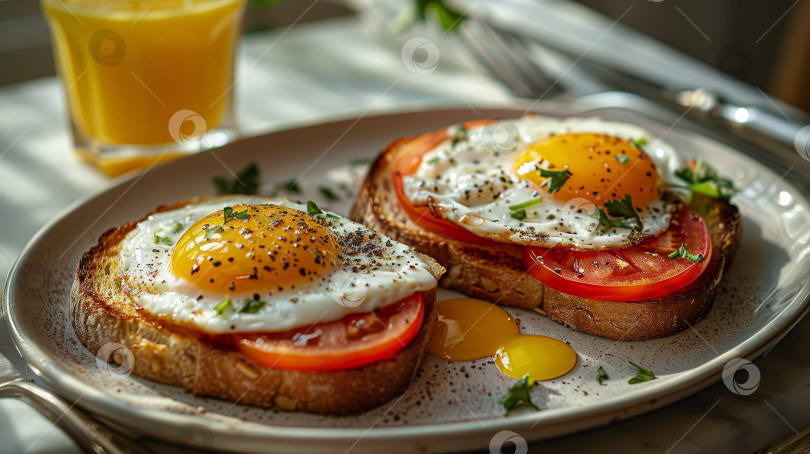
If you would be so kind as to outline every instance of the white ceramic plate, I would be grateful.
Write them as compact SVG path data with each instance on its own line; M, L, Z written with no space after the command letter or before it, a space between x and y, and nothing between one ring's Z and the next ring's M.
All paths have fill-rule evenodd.
M637 123L669 142L688 157L702 156L743 189L733 200L744 215L744 238L735 263L721 284L719 297L706 319L676 336L643 342L618 342L570 330L529 311L513 310L524 332L545 334L566 341L580 354L576 368L564 377L533 387L533 399L543 411L518 410L506 419L497 400L513 383L488 360L452 364L430 356L407 393L381 407L356 417L331 417L263 410L213 399L196 398L181 390L124 375L100 366L74 335L68 317L69 292L78 259L107 228L138 218L158 205L198 195L214 194L211 177L239 170L250 162L260 163L264 192L270 192L277 182L303 175L302 186L316 195L318 185L347 174L341 170L354 158L371 158L388 140L469 119L520 116L522 109L449 109L375 116L304 127L243 140L211 152L176 161L122 181L107 190L76 204L36 235L13 268L5 292L5 307L10 333L24 357L49 385L81 406L135 432L177 442L224 450L263 451L442 451L485 448L500 430L512 430L531 441L589 428L663 406L716 382L729 359L758 355L784 335L799 319L807 307L808 286L804 276L810 267L810 206L804 195L758 162L708 139L625 112L604 110L588 113L606 118ZM636 372L629 360L655 371L659 379L636 385L626 383ZM538 113L566 115L578 113L575 105L543 104ZM603 387L596 382L596 370L601 365L611 377ZM319 202L345 212L350 202L347 196L338 203Z

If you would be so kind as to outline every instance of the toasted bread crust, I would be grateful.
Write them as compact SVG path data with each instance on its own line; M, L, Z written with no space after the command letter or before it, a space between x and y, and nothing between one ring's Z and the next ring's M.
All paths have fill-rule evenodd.
M151 380L183 388L198 396L213 396L242 404L318 413L343 415L361 412L379 406L405 390L413 378L425 353L430 332L436 321L435 307L436 289L424 294L426 312L421 330L409 344L389 359L358 368L329 372L280 370L268 368L253 361L212 336L152 317L120 291L117 284L120 274L118 255L121 240L136 226L137 221L111 229L102 234L97 244L84 255L79 264L71 294L70 317L77 336L95 355L105 345L111 343L123 344L132 354L134 375ZM157 208L156 212L174 209L201 199L195 199ZM425 258L437 279L444 270L430 258Z
M507 244L488 246L471 245L429 231L415 224L403 210L396 197L391 180L393 161L399 150L414 138L408 137L392 141L382 151L374 163L360 190L350 213L350 218L433 257L448 271L439 284L469 295L504 305L533 309L573 329L618 340L642 340L671 335L699 321L711 307L716 287L742 239L742 222L737 208L724 201L695 196L692 206L705 219L713 241L712 257L705 271L690 285L666 296L635 302L607 302L572 296L545 286L526 272L520 246Z

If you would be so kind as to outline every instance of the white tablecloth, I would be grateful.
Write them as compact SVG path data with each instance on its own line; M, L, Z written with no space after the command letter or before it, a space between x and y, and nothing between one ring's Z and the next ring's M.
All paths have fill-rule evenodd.
M296 26L288 32L272 31L249 35L243 43L238 65L237 110L244 134L252 135L297 124L318 122L336 116L355 116L416 106L451 104L456 105L509 101L510 94L501 85L473 71L450 56L443 57L429 79L404 67L398 45L367 32L356 18L343 18ZM639 450L670 452L741 452L753 450L810 423L810 413L802 410L810 405L810 368L804 348L810 341L810 323L803 322L769 354L756 362L764 377L755 400L733 395L719 384L677 404L613 426L532 446L531 451L620 452ZM6 275L16 257L36 230L73 202L110 185L112 181L79 161L71 154L62 90L55 78L46 78L0 88L0 213L0 275ZM12 400L0 401L0 452L69 453L77 452L71 441L25 405ZM19 366L23 366L6 336L5 328L0 326L0 350Z

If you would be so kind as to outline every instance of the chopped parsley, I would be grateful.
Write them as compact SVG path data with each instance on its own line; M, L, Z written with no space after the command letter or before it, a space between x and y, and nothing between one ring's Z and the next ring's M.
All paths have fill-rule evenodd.
M427 18L427 12L429 9L434 12L442 28L446 31L451 32L456 30L466 18L464 14L453 9L445 4L444 0L415 0L416 14L414 21L425 22Z
M630 158L628 156L624 155L615 155L614 153L613 158L615 159L619 162L623 164L627 164L630 162Z
M637 138L635 138L630 141L637 147L640 148L648 144L648 142L645 138L641 137Z
M302 191L296 180L295 179L283 182L278 182L275 186L277 190L284 190L291 193L300 194Z
M524 202L512 205L509 205L507 208L512 211L523 209L542 202L542 197L538 197Z
M326 199L330 201L338 201L339 197L328 187L324 186L319 186L318 190L324 197Z
M154 244L158 245L159 244L163 244L167 246L171 246L174 242L167 236L160 236L156 234L154 236Z
M510 213L510 216L515 219L521 220L525 218L526 217L526 213L525 209L520 209Z
M183 230L184 227L182 223L178 222L177 222L173 225L172 230L173 233L178 233Z
M609 218L601 208L597 206L594 211L589 217L599 220L599 224L598 228L601 232L605 232L613 228L633 228L627 221L619 219L615 219Z
M718 177L714 169L705 164L702 159L698 158L696 162L694 162L688 167L679 170L675 172L676 176L687 183L684 188L692 192L728 201L737 191L732 182L728 179Z
M468 138L468 131L463 124L458 124L449 128L449 134L452 139L451 142L451 147L455 148L458 143Z
M256 300L252 299L246 299L237 307L233 310L237 313L255 313L257 312L266 305L265 301Z
M508 416L511 411L516 408L523 405L529 406L539 411L540 409L531 401L530 392L531 387L534 383L529 374L526 374L523 378L516 382L508 391L505 395L499 398L498 403L502 404L506 411L505 416Z
M229 179L225 177L218 176L213 178L213 182L219 195L232 194L244 194L248 195L257 193L259 188L259 170L256 163L250 163L244 169L237 173L233 179Z
M686 258L695 263L701 263L705 261L703 254L699 254L696 256L688 251L683 243L682 243L681 247L677 250L668 255L668 258L675 259Z
M426 161L427 164L432 165L436 163L440 160L440 157L436 156Z
M600 385L603 385L603 380L607 380L609 378L606 372L603 367L600 366L597 371L597 380Z
M572 174L571 172L566 169L560 171L556 171L545 169L540 169L540 173L542 177L551 177L547 182L548 187L548 191L551 195L559 191L564 183L565 183Z
M312 216L320 218L339 218L331 213L326 213L318 207L316 203L312 201L307 201L307 213Z
M205 229L204 238L207 239L214 235L215 234L220 234L224 232L224 228L221 226L215 226Z
M637 365L632 362L629 363L638 369L638 374L630 379L628 382L630 384L634 384L641 383L652 380L657 378L654 373L650 370Z
M630 194L626 194L623 200L610 200L605 203L605 207L609 215L616 218L631 219L635 222L634 230L641 231L643 228L643 224L638 214L632 204L632 200Z
M215 310L216 315L221 315L224 310L228 307L232 305L232 300L231 302L230 298L226 298L223 300L214 307L214 312Z
M226 224L231 221L235 219L246 220L250 218L250 216L247 212L247 210L239 212L235 212L232 207L225 207L223 210L224 220L223 224Z
M542 197L537 197L527 201L512 205L506 207L511 211L510 216L513 218L520 220L524 219L527 216L525 208L527 208L538 203L542 202Z

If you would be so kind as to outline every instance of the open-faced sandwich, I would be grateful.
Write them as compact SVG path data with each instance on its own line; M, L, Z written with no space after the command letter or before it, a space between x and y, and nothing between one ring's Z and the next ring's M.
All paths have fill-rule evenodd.
M139 220L108 230L80 261L71 296L71 319L78 338L94 353L111 343L125 346L134 375L185 388L196 395L217 397L244 404L328 414L349 414L374 408L405 390L416 372L425 353L429 334L436 319L434 308L437 280L444 270L436 262L383 235L308 203L306 207L281 199L234 197L191 200L161 207Z
M472 122L390 142L374 163L352 209L351 218L433 257L448 270L440 284L496 303L534 309L571 328L614 339L639 340L671 335L698 321L710 309L714 291L741 240L742 226L737 208L728 202L735 189L701 161L687 163L668 145L637 126L588 118L561 119L527 116L522 119Z

